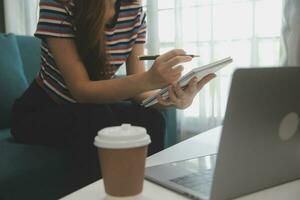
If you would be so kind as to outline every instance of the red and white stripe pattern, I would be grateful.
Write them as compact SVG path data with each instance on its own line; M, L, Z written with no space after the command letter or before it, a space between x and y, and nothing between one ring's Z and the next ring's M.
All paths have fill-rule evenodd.
M68 8L57 0L41 0L40 5L40 17L36 33L36 36L42 39L42 43L41 50L42 50L41 67L40 73L37 77L38 82L57 103L76 103L76 100L71 95L60 71L58 66L56 66L54 58L47 44L46 38L49 37L74 38L76 29L73 25L73 12L75 4L71 2ZM109 56L111 67L110 71L101 72L101 74L108 74L112 77L121 65L125 63L135 44L145 43L146 29L145 15L140 4L129 0L118 0L120 3L120 7L117 13L118 17L114 25L112 26L108 26L105 33L107 39L106 43Z

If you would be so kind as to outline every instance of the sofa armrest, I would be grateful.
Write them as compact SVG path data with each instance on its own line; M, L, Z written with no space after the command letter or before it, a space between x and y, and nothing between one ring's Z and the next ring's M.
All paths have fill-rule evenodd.
M175 144L178 142L178 138L177 117L177 113L176 108L164 108L159 110L163 113L164 117L165 115L166 123L166 129L165 144L165 148L166 148Z

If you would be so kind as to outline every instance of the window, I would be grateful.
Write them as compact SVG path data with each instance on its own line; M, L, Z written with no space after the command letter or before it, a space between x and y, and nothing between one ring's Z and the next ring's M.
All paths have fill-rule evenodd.
M202 65L227 56L232 56L235 63L218 73L218 78L205 87L196 97L192 106L184 111L178 111L180 117L178 119L181 129L181 139L184 139L192 135L216 126L221 124L225 112L231 77L234 70L241 67L276 66L280 64L281 50L280 40L281 30L282 6L282 0L149 0L145 2L145 9L147 9L148 35L147 51L151 54L162 53L174 48L184 48L188 53L201 54L201 59L195 59L190 63L185 66L185 72L196 66Z

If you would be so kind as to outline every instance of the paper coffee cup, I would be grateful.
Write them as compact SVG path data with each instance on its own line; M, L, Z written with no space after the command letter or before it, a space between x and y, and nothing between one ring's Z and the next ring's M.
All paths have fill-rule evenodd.
M142 192L144 178L145 162L147 155L148 146L151 141L149 136L146 131L146 129L142 127L132 126L129 124L125 124L118 126L105 128L99 131L97 136L95 138L94 145L98 148L98 152L105 189L106 193L111 196L122 197L135 196Z

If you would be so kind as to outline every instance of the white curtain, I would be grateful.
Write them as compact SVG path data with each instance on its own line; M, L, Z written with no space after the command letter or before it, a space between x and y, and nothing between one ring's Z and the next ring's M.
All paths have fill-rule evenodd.
M178 140L187 138L191 136L221 124L223 119L226 107L231 77L235 68L240 67L277 66L281 64L284 54L281 43L282 13L284 0L149 0L144 3L148 16L148 39L147 50L149 54L155 54L163 52L173 48L183 48L189 53L200 54L200 59L196 59L191 63L185 66L185 72L196 66L207 64L215 60L230 56L234 58L234 63L230 66L218 73L218 77L203 89L195 99L193 105L188 109L184 111L178 111L178 125L179 131ZM299 23L298 19L295 23Z
M284 15L283 25L283 29L282 29L285 54L285 65L292 66L300 66L300 1L298 0L285 0Z
M33 35L35 31L38 18L38 4L39 0L4 0L4 4L5 24L5 29L7 33L12 33L22 35Z

